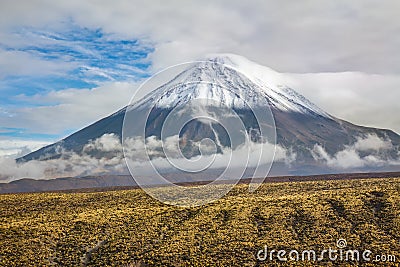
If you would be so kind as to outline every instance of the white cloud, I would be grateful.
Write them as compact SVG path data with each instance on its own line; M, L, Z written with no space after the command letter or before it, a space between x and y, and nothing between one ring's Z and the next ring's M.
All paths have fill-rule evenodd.
M249 168L266 165L270 163L275 152L274 162L283 162L289 165L296 160L296 154L290 149L286 149L278 145L276 148L270 144L249 143L238 147L232 151L226 148L220 153L216 154L212 153L213 149L203 148L202 151L209 152L189 159L183 158L179 152L178 137L173 135L162 142L153 136L146 139L146 146L141 138L130 138L125 143L125 152L134 175L145 175L152 173L148 155L152 158L151 162L159 171L172 170L177 171L180 165L185 170L195 171L202 169L222 169L228 166L232 169ZM44 161L31 161L24 163L17 163L14 159L7 157L0 157L0 180L7 181L28 177L39 179L111 173L126 174L127 171L119 137L114 134L106 134L101 137L88 143L85 147L82 155L67 151L63 151L63 158ZM347 169L393 165L400 165L400 158L388 158L385 152L392 149L392 145L388 140L382 139L374 135L368 135L363 137L359 137L355 143L338 152L334 155L329 155L322 146L316 144L311 152L314 158L330 167L342 170ZM198 143L198 145L212 145L207 143ZM97 152L96 156L91 156L91 152ZM165 158L164 152L168 154L169 158ZM368 151L367 155L362 153ZM262 156L259 159L260 152Z
M83 151L86 152L97 151L95 150L106 152L116 152L121 151L122 146L119 140L119 137L114 134L110 133L112 134L105 134L99 138L95 140L91 140L89 143L84 146Z
M23 178L46 179L51 178L70 177L82 175L92 175L110 173L126 173L125 163L122 157L105 158L105 157L99 159L86 155L79 155L72 153L65 152L63 158L44 161L40 161L34 160L22 163L18 163L13 159L4 157L0 157L0 181L7 182Z
M387 157L384 152L392 148L391 142L380 138L375 135L368 135L364 137L358 137L355 143L338 152L334 155L329 155L323 147L316 144L311 152L314 159L325 163L331 167L341 169L352 169L362 167L371 167L393 165L400 165L400 157L393 159ZM370 152L366 156L362 156L362 152L366 151Z
M400 117L396 115L400 113L400 106L398 102L400 98L400 75L386 75L370 74L358 72L342 72L338 73L319 73L297 74L285 74L288 85L292 87L332 115L359 125L390 129L400 133Z
M297 157L293 152L279 146L275 147L271 144L257 144L251 142L245 145L240 146L233 151L229 149L225 148L222 153L214 154L212 149L201 149L205 154L187 159L182 156L179 150L179 138L175 136L168 137L162 142L153 136L146 139L146 150L144 147L144 142L139 137L135 138L129 138L125 143L125 152L128 157L135 175L146 175L152 167L149 163L148 156L152 157L152 163L160 170L177 170L175 166L185 166L186 169L194 170L203 169L202 167L206 165L206 169L214 169L227 168L256 167L260 164L265 165L270 164L275 152L274 162L284 162L289 164ZM34 160L22 163L17 163L14 159L7 157L0 157L0 181L7 182L22 178L32 178L41 179L88 175L111 173L126 174L127 170L119 137L114 134L106 134L101 137L88 143L83 150L83 154L79 155L70 151L62 151L62 157L58 159L54 159L43 161ZM97 152L97 156L91 156L91 152ZM165 158L165 152L170 158ZM206 145L199 142L198 145ZM172 162L178 165L171 165ZM261 154L261 158L257 156Z
M5 157L16 158L20 156L22 156L51 143L50 141L25 140L17 139L12 140L4 139L0 139L0 157Z
M153 136L146 138L146 145L141 138L130 138L125 141L125 152L131 169L137 175L150 173L145 169L150 167L148 163L148 157L152 158L153 165L159 170L174 170L197 171L205 169L224 169L228 167L232 169L249 168L254 168L260 165L267 165L273 162L283 162L289 165L296 159L296 155L292 150L284 148L278 145L276 147L272 144L266 143L257 143L249 142L241 145L234 149L227 148L223 148L221 153L214 153L215 149L211 142L203 142L193 143L194 146L198 145L203 154L187 159L182 156L178 144L179 140L178 136L171 136L162 141ZM169 158L164 158L166 154Z
M17 164L15 160L11 158L7 157L0 157L0 182L8 182L20 178L26 178L30 177L35 178L40 178L44 177L44 170L45 170L43 165L48 164L44 162L39 162L33 161L22 164Z
M101 137L87 144L81 155L75 153L70 151L66 151L61 148L62 158L43 161L37 160L32 160L27 162L17 163L16 160L9 157L0 157L0 182L7 182L23 178L29 178L42 179L66 177L85 175L92 175L108 173L117 173L122 174L127 173L126 167L122 152L122 147L117 136L113 134L106 134ZM87 154L94 151L107 153L100 157L95 157ZM108 155L107 152L113 152Z
M19 75L26 75L59 74L63 74L67 71L76 66L70 63L63 62L57 61L58 62L44 60L34 56L29 53L21 51L5 51L0 49L0 79L8 75L18 76Z
M63 132L67 129L78 129L90 124L110 114L127 105L138 85L134 83L122 82L116 82L112 83L108 83L93 89L69 89L58 91L52 91L46 94L40 94L33 96L19 96L20 100L28 101L41 106L36 107L16 108L10 108L6 111L11 115L5 116L0 116L0 125L6 125L13 128L27 128L33 132L51 134L59 134Z
M378 151L392 148L392 143L388 140L384 140L375 135L371 134L370 134L363 138L358 138L358 139L354 145L354 148L359 151L366 151L373 150Z
M192 59L207 52L231 52L243 55L280 71L301 72L310 72L356 70L376 73L389 72L400 72L400 64L396 57L400 39L398 32L399 22L398 18L399 2L385 0L378 3L359 0L350 2L343 0L328 3L315 0L304 3L293 3L289 5L274 1L189 1L169 1L168 6L162 1L107 1L85 2L76 0L64 1L16 1L7 0L2 2L2 8L0 12L0 25L4 28L26 25L39 27L60 22L69 18L84 26L103 29L108 32L127 37L133 37L147 40L156 44L156 51L152 56L157 66L165 67L174 63Z

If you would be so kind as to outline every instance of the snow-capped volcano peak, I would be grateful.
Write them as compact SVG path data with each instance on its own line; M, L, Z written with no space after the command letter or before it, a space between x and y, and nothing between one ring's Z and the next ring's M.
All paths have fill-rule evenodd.
M206 57L206 60L216 62L230 67L236 70L245 75L250 79L254 81L258 81L272 88L276 87L277 85L281 85L285 84L285 79L284 75L268 67L261 65L249 60L245 57L233 54L229 54L211 54Z
M168 108L174 107L181 103L186 103L194 99L207 99L215 105L215 103L226 106L237 108L242 108L260 106L265 106L267 102L271 108L289 112L293 112L308 113L321 116L330 117L327 113L309 101L304 97L289 87L285 85L285 76L267 67L260 65L240 56L231 54L208 55L205 60L197 61L192 64L188 64L187 68L182 71L171 80L158 88L137 102L133 104L132 108L146 105Z

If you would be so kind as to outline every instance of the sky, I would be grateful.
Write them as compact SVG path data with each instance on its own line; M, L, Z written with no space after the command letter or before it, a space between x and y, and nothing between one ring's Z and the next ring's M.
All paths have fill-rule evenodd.
M345 0L331 1L260 1L170 1L98 1L2 0L0 7L0 156L17 157L60 139L119 109L128 103L131 97L143 80L160 70L174 64L203 58L206 54L221 53L237 54L290 76L290 86L332 115L361 125L392 129L400 134L400 56L398 52L400 45L400 1Z

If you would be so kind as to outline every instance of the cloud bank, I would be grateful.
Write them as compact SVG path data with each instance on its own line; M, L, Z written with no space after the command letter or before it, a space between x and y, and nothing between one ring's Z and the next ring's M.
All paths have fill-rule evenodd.
M398 152L397 158L393 158L388 154L388 150L392 149L392 143L375 135L368 135L364 137L358 137L355 143L338 152L334 155L329 155L323 147L316 144L311 152L314 159L323 163L330 167L338 169L351 169L369 166L372 167L376 167L388 165L400 165L400 155Z
M259 162L265 164L271 161L273 155L275 156L274 161L289 164L295 160L296 154L291 151L280 146L276 146L276 151L274 146L268 143L263 145L254 143L245 144L232 151L232 150L225 148L221 154L215 154L211 144L202 142L195 144L200 146L200 150L204 155L194 157L189 160L182 157L178 143L180 139L176 136L167 137L163 142L153 136L147 138L145 143L141 138L131 138L125 142L125 153L132 162L132 169L135 175L145 175L149 173L148 168L153 168L148 159L151 158L152 164L161 171L172 170L176 167L170 163L170 159L174 160L175 164L188 164L189 161L194 164L192 168L197 168L207 162L213 162L208 168L213 169L225 168L229 165L231 168L242 167L244 162L248 162L247 167L256 167ZM0 157L0 181L7 182L22 178L29 178L42 179L77 176L111 174L128 174L121 144L118 136L114 134L106 134L101 137L88 143L83 149L82 154L79 155L73 152L60 149L62 154L62 158L43 161L34 160L22 163L17 163L14 159L7 157ZM261 152L262 158L252 156ZM171 158L166 160L165 156L166 154Z
M193 145L198 145L202 154L188 159L183 157L180 150L178 136L171 136L162 141L153 136L146 138L146 143L139 137L126 139L124 151L130 164L130 168L134 175L147 175L152 172L149 168L155 167L158 171L163 172L179 171L179 166L184 166L186 171L201 170L204 166L208 169L223 169L227 167L240 169L245 164L248 168L252 168L269 163L274 155L274 162L284 162L288 167L296 162L296 154L291 149L266 143L262 144L250 142L239 146L233 150L224 147L221 153L215 153L215 146L210 142L198 142ZM62 158L43 161L35 160L23 163L17 163L14 159L7 157L0 157L0 182L7 182L22 178L30 178L41 179L93 175L116 174L129 174L119 137L114 134L106 134L101 137L88 143L83 149L82 154L77 154L70 151L62 151ZM393 166L400 166L400 153L394 157L388 152L394 148L391 142L375 135L370 134L362 137L358 137L356 142L331 156L322 146L316 144L310 153L316 161L331 168L339 170L347 170L368 167ZM261 154L261 158L257 156Z

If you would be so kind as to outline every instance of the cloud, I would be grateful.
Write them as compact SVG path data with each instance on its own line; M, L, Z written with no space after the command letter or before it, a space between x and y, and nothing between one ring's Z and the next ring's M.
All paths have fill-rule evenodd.
M392 148L392 143L388 140L384 140L375 135L371 134L369 134L364 138L358 138L354 145L355 150L360 151L366 151L375 150L373 151L387 150Z
M35 27L58 23L65 18L70 18L80 25L93 28L101 28L108 32L127 37L146 39L156 44L156 50L151 56L157 66L167 66L175 63L192 59L207 52L229 52L238 53L281 71L300 72L313 72L355 70L375 73L390 72L400 73L400 64L395 57L399 42L398 28L399 24L397 11L400 4L389 0L376 3L359 0L350 2L344 0L328 3L315 0L304 3L294 3L286 5L276 1L252 1L244 3L240 1L184 1L171 1L165 6L162 1L107 1L85 2L76 0L51 2L47 1L24 1L17 3L13 1L3 1L0 16L0 25L6 28L18 25L31 25Z
M36 178L43 178L44 176L45 169L43 165L47 163L33 161L22 164L17 164L15 160L11 158L7 157L0 157L0 182L7 182L15 180L19 178L25 178L29 177Z
M150 158L153 166L160 171L179 171L183 170L192 172L207 169L224 169L228 167L231 169L250 168L254 168L260 165L267 165L272 162L283 162L289 166L296 158L296 153L279 145L274 146L273 144L248 142L233 149L223 147L221 153L216 153L216 147L212 140L206 139L208 141L195 142L191 145L194 147L198 146L201 153L188 159L183 156L179 146L179 136L171 136L162 141L153 136L146 138L145 144L142 138L128 138L124 143L125 146L124 151L131 168L134 174L139 175L151 173L147 168L150 167L148 158Z
M341 169L354 169L362 167L372 167L394 165L400 165L400 157L393 159L385 153L392 148L391 142L370 134L364 137L358 137L355 143L338 152L334 155L329 155L323 147L317 144L314 147L311 152L315 160L323 162L330 167ZM368 154L361 153L368 151Z
M357 72L341 72L337 73L315 73L301 74L285 73L285 79L287 84L302 94L332 115L360 125L382 128L387 128L400 133L400 117L395 115L400 113L400 105L397 103L400 98L400 75L380 74L372 74Z
M51 134L58 134L63 133L67 130L78 129L112 113L128 104L130 99L138 85L134 83L124 82L114 82L105 84L99 87L91 89L69 89L58 91L52 91L46 94L39 94L32 96L19 95L20 101L28 101L35 106L22 108L20 107L9 108L6 110L9 115L5 116L0 116L0 125L5 125L14 128L27 128L32 132Z
M226 169L228 165L230 169L253 168L259 166L268 166L274 154L273 162L283 162L288 166L296 160L296 154L290 149L266 143L262 144L250 142L239 146L233 150L224 147L221 153L214 153L215 148L211 142L202 142L194 143L194 147L199 145L203 154L188 159L183 157L178 144L180 139L176 136L171 136L162 141L153 136L147 138L145 143L140 137L126 139L124 151L134 175L148 175L154 166L160 172L167 172L184 170L189 171L212 170ZM62 158L43 161L31 161L23 163L17 163L14 159L7 157L0 157L0 180L4 182L15 180L21 178L32 178L41 179L102 174L124 174L128 173L119 137L114 134L106 134L101 137L88 143L84 148L82 155L69 151L62 151ZM362 137L358 137L356 142L333 155L329 155L322 146L316 144L311 152L314 159L338 170L354 169L366 167L376 167L392 165L400 166L400 153L395 159L386 153L393 148L389 141L370 134Z
M4 139L0 139L0 157L4 157L15 158L22 156L51 143L47 141L27 140L16 139L12 140Z
M17 163L16 160L9 157L0 157L0 182L8 182L22 178L46 179L51 178L69 177L78 176L112 173L126 174L127 172L122 152L122 147L117 136L113 134L106 134L101 137L88 143L85 147L82 154L78 154L71 151L66 151L60 146L61 158L43 161L37 160L32 160L27 162ZM90 152L95 152L99 154L98 156L91 155Z
M0 158L0 182L8 182L19 179L24 178L44 179L66 177L80 176L113 173L126 173L124 161L122 157L104 158L97 158L86 155L78 155L74 153L65 152L63 158L59 159L54 159L46 161L40 161L34 160L23 163L18 163L13 159L4 157Z
M0 78L4 78L6 76L11 75L15 76L20 75L32 75L55 74L60 74L64 73L72 68L71 65L61 61L55 62L49 62L48 60L44 60L29 53L22 51L7 51L0 49Z
M98 151L107 152L116 152L121 151L122 147L120 141L119 142L119 137L114 134L105 134L99 138L95 140L91 140L89 143L84 146L83 151L86 152Z
M13 75L28 74L38 74L56 74L60 76L67 76L74 74L88 83L92 83L97 84L102 81L125 80L134 80L147 75L147 69L149 62L146 58L147 54L152 51L152 46L144 41L133 39L122 39L110 33L106 35L100 28L90 28L82 27L70 21L55 26L50 25L39 29L28 26L15 29L12 33L13 40L5 39L0 44L6 50L0 56L0 64L4 60L8 60L3 64L11 66L5 74ZM55 73L51 72L52 68L57 68L61 70ZM30 62L36 58L36 62Z
M208 169L235 168L247 167L252 169L260 164L265 165L269 164L275 155L274 161L289 164L296 159L296 154L280 146L274 146L268 143L262 144L252 142L244 144L233 150L226 148L220 153L215 154L210 142L199 142L195 145L201 146L202 155L193 157L189 159L183 157L179 149L179 136L171 136L162 141L151 135L144 143L141 138L137 137L126 140L124 149L135 175L145 175L150 173L149 168L153 168L149 161L149 156L154 167L162 171L177 171L176 166L183 166L192 170L198 170L204 166ZM114 134L106 134L92 141L85 145L81 155L61 148L62 158L43 161L34 160L18 164L14 159L7 157L0 157L0 181L7 182L22 178L29 178L42 179L102 174L127 174L127 170L124 156L122 152L122 145L118 136ZM257 156L261 154L261 158Z

